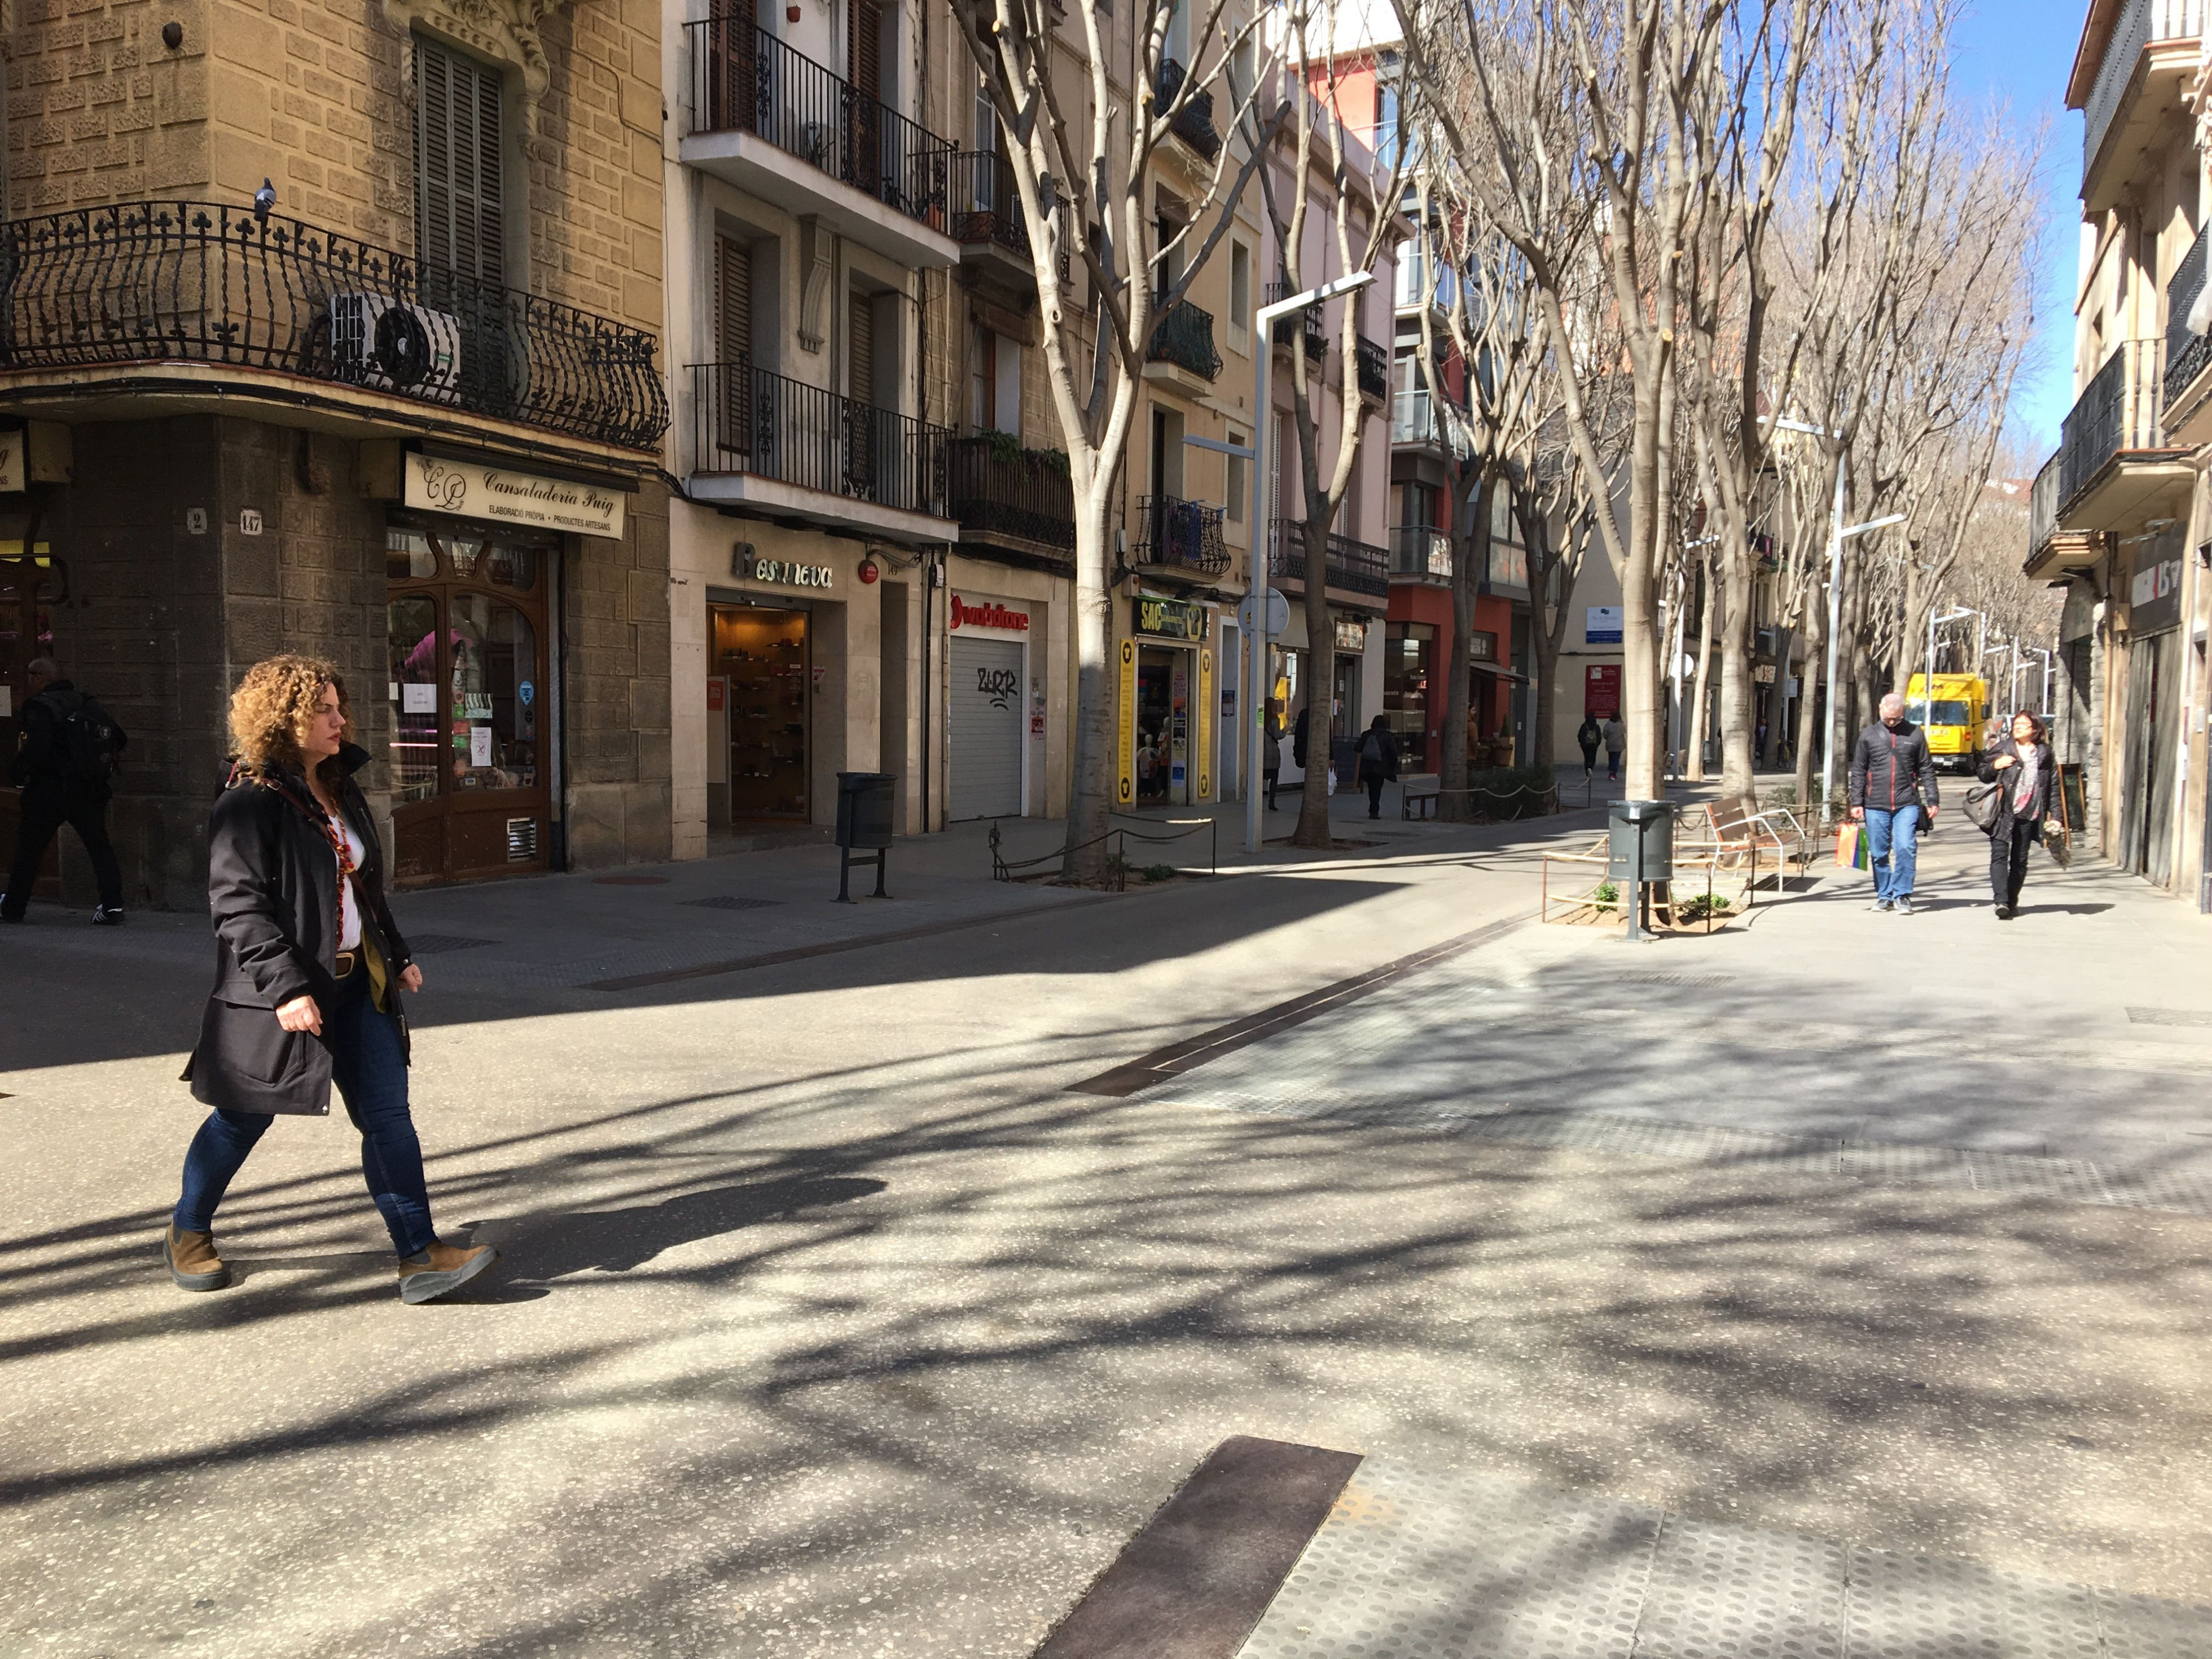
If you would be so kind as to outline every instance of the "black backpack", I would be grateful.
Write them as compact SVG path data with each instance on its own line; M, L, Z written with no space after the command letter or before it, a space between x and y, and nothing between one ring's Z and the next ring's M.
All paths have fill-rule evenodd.
M75 782L100 786L111 784L117 768L118 752L122 745L122 732L95 698L75 690L49 694L48 700L56 707L60 751L67 778Z

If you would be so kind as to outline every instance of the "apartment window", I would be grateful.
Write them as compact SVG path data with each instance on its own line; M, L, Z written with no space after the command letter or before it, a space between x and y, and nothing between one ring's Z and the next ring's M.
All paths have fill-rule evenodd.
M971 325L970 359L971 407L970 422L976 431L994 430L997 377L995 362L996 334L979 324Z
M1249 250L1240 243L1232 243L1231 253L1230 289L1230 323L1237 331L1249 331L1251 325L1251 260Z
M750 245L728 235L717 236L716 295L717 362L743 366L751 362L753 334L753 252Z
M854 401L872 404L877 403L876 320L874 300L864 291L854 289L848 297L847 334L848 360L848 396Z
M1229 522L1240 525L1244 522L1246 510L1245 502L1249 489L1248 463L1243 457L1232 455L1225 458L1225 514ZM1248 441L1243 434L1231 428L1227 434L1226 441L1232 446L1245 447Z
M503 126L501 81L498 74L420 35L414 40L416 87L415 159L417 184L417 254L424 264L494 285L504 285Z

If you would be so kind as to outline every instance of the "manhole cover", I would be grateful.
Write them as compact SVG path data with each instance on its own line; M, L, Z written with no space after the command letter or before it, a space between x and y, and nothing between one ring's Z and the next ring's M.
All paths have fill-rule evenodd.
M775 907L782 902L734 896L714 896L684 902L687 905L701 908L708 908L732 911L740 911Z
M611 874L592 878L593 884L617 886L642 886L667 884L669 878L650 875L631 874Z
M2127 1017L2130 1024L2195 1028L2212 1028L2212 1012L2193 1011L2134 1007L2126 1008Z
M477 938L432 933L412 937L406 942L416 956L459 951L495 944L498 941Z

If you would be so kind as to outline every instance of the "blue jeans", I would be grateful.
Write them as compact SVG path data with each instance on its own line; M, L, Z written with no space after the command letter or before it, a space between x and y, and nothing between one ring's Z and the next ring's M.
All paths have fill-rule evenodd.
M1877 899L1890 901L1911 896L1913 890L1917 854L1917 836L1921 809L1917 804L1888 810L1867 807L1863 813Z
M324 1036L332 1054L334 1080L362 1138L362 1167L366 1182L399 1256L420 1254L434 1240L420 1145L409 1109L407 1066L397 1022L373 1006L368 970L362 966L341 982L338 996L322 1008ZM179 1231L212 1231L215 1213L229 1184L272 1121L271 1115L216 1109L199 1128L185 1156L181 1196L173 1218Z

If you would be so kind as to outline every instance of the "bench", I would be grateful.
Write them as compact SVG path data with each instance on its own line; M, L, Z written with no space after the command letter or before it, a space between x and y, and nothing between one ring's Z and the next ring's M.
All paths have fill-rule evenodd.
M1406 775L1401 781L1401 818L1409 821L1417 818L1433 818L1441 792L1440 775L1434 774L1414 774Z

